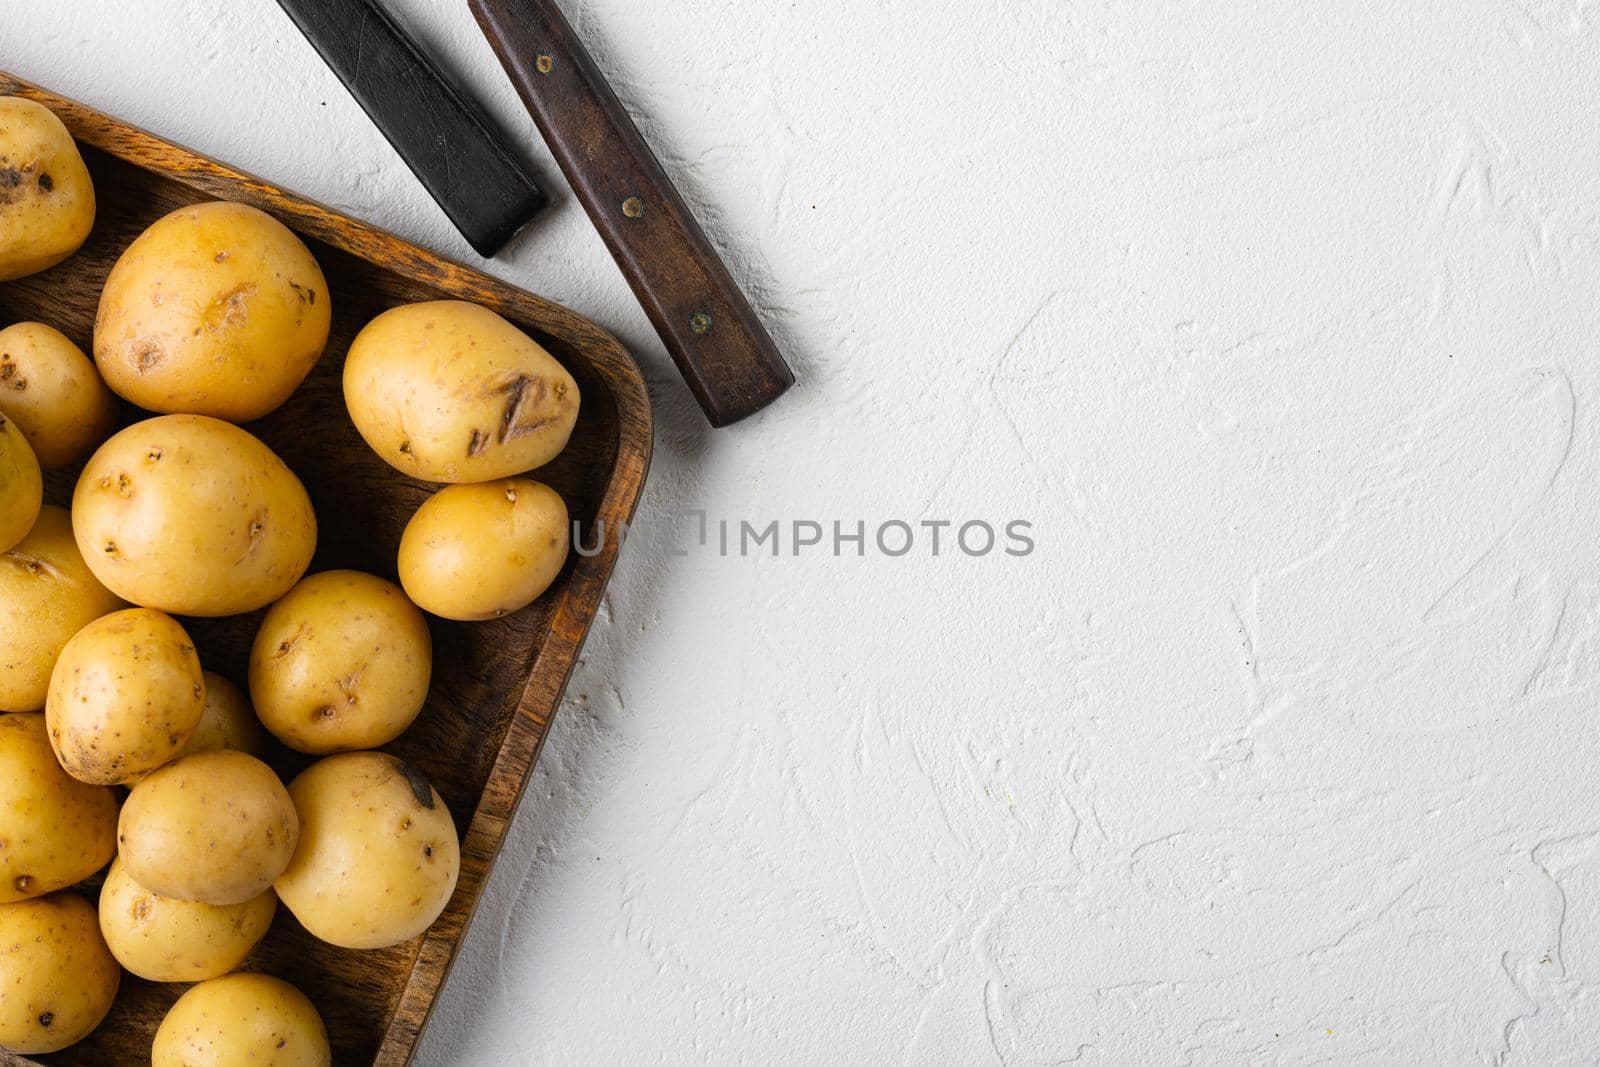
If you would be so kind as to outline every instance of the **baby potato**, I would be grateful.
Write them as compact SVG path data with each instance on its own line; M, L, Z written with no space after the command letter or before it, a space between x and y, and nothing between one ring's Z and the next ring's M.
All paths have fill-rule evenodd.
M286 226L253 206L216 201L180 208L153 224L125 250L107 277L97 314L93 349L99 370L113 391L140 407L157 412L203 414L239 423L257 419L284 404L320 358L330 330L330 303L325 278L309 250Z
M49 893L80 882L105 866L115 852L116 798L109 788L80 783L60 768L51 748L42 714L0 714L0 905Z
M264 974L244 973L215 978L192 987L175 1003L157 1031L152 1050L152 1067L231 1067L248 1064L252 1067L328 1067L333 1062L324 1023L308 998L291 984Z
M44 709L51 672L64 645L88 623L125 605L105 588L84 563L72 534L70 516L63 507L44 506L31 532L9 551L0 555L0 711L28 712Z
M45 1054L66 1048L89 1036L110 1010L120 983L121 970L102 940L93 904L68 891L27 901L0 905L0 1013L0 1049L24 1055Z
M9 550L25 537L38 517L43 497L42 475L38 461L16 421L0 413L0 551Z
M259 760L242 752L219 750L188 755L160 769L135 785L124 805L118 823L119 854L129 877L161 896L216 905L238 905L261 895L288 866L299 836L299 821L290 796L272 770Z
M222 906L172 899L146 889L129 876L121 859L113 864L99 895L99 926L109 949L122 967L141 978L161 982L196 982L224 975L238 968L268 931L276 909L276 897L270 890L241 904Z
M267 745L265 732L242 691L230 681L210 671L204 671L206 700L199 725L180 751L179 756L223 749L239 751L259 758L265 754Z
M279 598L296 583L309 565L316 544L316 520L304 487L289 468L261 441L231 424L201 415L169 415L140 422L114 435L89 460L77 484L72 507L74 534L89 566L108 589L134 603L182 615L221 616L250 612Z
M181 625L162 612L141 608L117 611L91 622L66 643L52 672L45 712L51 743L62 766L75 778L96 785L129 784L175 757L200 722L206 698L203 677L193 643Z
M72 255L87 238L95 219L95 196L89 174L68 130L50 110L37 102L15 96L0 98L0 283L47 269Z
M28 441L42 467L49 469L65 466L84 457L113 432L118 413L118 404L86 355L61 332L41 322L19 322L0 331L0 409L12 418Z
M312 935L339 947L374 950L402 943L423 933L437 918L451 898L459 874L460 854L456 828L439 795L415 768L394 756L373 751L330 756L312 765L292 782L289 790L301 819L301 839L292 861L274 885L281 900Z
M448 486L423 503L404 529L398 552L398 569L403 589L418 606L436 615L459 621L488 620L527 606L547 589L564 565L569 549L568 512L562 499L550 486L520 478L472 485Z
M307 577L268 610L254 641L250 661L250 694L262 722L281 742L301 752L319 754L379 747L399 736L415 720L426 698L431 675L431 639L425 618L396 585L375 576L351 570L335 570Z
M549 462L564 449L576 421L580 398L575 380L542 346L488 308L461 301L434 301L401 306L381 314L362 329L350 347L343 370L344 397L352 419L364 439L386 461L404 473L427 481L453 483L483 482L521 473Z

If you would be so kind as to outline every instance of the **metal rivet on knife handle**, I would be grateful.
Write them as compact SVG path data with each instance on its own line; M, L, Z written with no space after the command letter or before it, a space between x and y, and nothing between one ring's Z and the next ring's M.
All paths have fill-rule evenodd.
M539 73L547 75L552 72L554 65L554 60L552 56L546 53L541 53L536 57L535 66Z
M634 122L560 9L561 0L467 0L470 7L563 172L712 426L727 426L767 406L793 383L793 375L757 314ZM560 58L560 77L545 77L537 67L537 57L547 53Z

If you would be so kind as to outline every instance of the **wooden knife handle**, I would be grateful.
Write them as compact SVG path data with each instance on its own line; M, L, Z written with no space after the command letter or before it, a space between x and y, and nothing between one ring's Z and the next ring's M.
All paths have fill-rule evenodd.
M557 161L713 426L726 426L765 407L793 383L793 374L635 125L553 0L469 0L470 8L531 113Z

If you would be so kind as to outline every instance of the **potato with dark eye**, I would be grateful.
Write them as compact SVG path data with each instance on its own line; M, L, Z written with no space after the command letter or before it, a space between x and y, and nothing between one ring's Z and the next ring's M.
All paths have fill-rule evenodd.
M110 1011L120 983L121 971L100 935L95 907L73 892L61 892L44 897L0 906L0 1046L0 1050L27 1055L56 1052L85 1039Z
M70 515L64 508L45 505L28 536L0 556L0 712L27 712L43 710L54 665L66 643L89 623L126 605L101 584L84 562L72 534Z
M0 330L0 410L15 421L44 469L59 468L82 458L113 433L119 406L86 355L71 340L54 328L38 322L20 322Z
M349 412L360 434L381 457L401 472L431 482L460 483L485 482L525 472L548 462L563 450L575 426L580 400L577 382L547 350L504 318L486 308L462 301L434 301L401 306L381 314L361 330L349 350L343 370L344 395Z
M256 711L264 725L283 743L301 752L320 754L380 747L399 736L417 717L427 696L432 666L431 638L424 616L393 583L357 571L337 570L309 576L269 609L257 633L251 652L249 686Z
M95 220L95 197L90 177L74 141L62 122L46 107L24 97L0 96L0 283L53 267L76 251L88 236Z
M52 672L45 713L51 744L63 768L80 781L102 785L129 784L174 758L201 721L205 700L203 676L192 639L174 619L158 611L134 607L106 615L87 625L65 644Z
M106 279L96 319L93 348L94 359L111 390L140 407L157 412L202 414L235 422L253 421L282 405L321 358L331 323L327 283L313 255L291 230L261 210L237 203L215 202L182 207L154 223L123 252Z
M43 500L42 472L36 457L17 423L0 412L0 551L10 550L29 532L38 516Z
M49 743L44 715L30 713L0 715L0 904L8 904L65 888L88 878L105 866L114 853L117 801L112 789L78 782L60 767Z
M337 946L360 949L384 948L412 939L432 925L453 895L460 869L460 849L454 822L439 795L415 767L393 756L375 751L328 756L301 773L289 786L301 827L301 839L289 866L274 884L280 899L313 936Z
M267 605L287 592L308 568L316 543L316 522L309 497L299 479L265 444L237 426L205 416L171 415L139 422L110 438L88 461L74 491L72 510L74 533L87 564L105 586L130 602L176 614L209 617L242 614Z

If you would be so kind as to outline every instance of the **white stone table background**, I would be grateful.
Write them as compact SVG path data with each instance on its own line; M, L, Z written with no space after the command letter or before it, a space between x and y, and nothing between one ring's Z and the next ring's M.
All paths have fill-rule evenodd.
M568 0L568 9L796 364L798 391L750 425L710 433L457 0L390 1L522 141L558 203L490 270L600 320L636 351L656 398L660 431L645 520L696 507L732 520L1032 519L1039 547L1031 557L728 559L635 543L627 552L419 1061L426 1064L725 1063L1583 1063L1600 1056L1600 502L1595 405L1600 398L1600 12L1585 0L1228 4L1083 0ZM470 262L469 250L271 0L3 0L0 66Z

